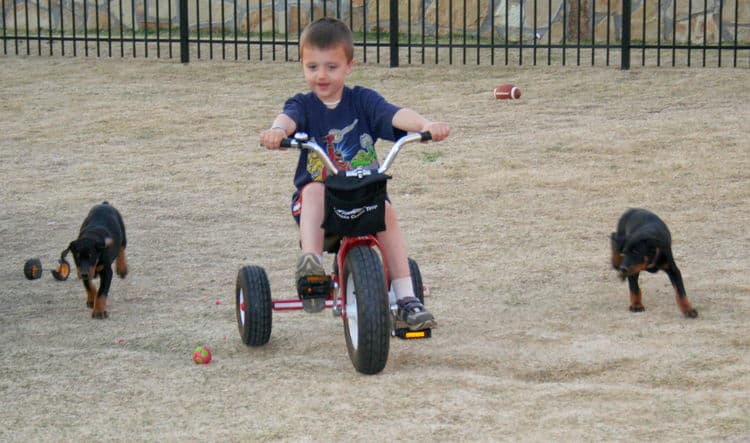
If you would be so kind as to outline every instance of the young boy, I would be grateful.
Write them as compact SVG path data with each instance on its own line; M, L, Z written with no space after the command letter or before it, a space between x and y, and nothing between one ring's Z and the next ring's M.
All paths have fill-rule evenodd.
M282 113L275 118L270 128L260 134L260 144L270 149L280 149L281 140L299 131L307 133L311 139L328 150L329 154L340 169L352 169L358 166L375 167L378 161L373 147L379 138L394 141L406 133L430 131L434 142L442 140L449 136L450 129L447 123L429 121L412 110L389 104L378 92L362 87L349 88L344 83L353 68L353 38L350 29L342 21L331 18L322 18L308 25L302 33L300 41L300 54L304 77L311 91L305 94L298 94L287 100ZM316 155L301 150L294 181L297 190L293 196L292 211L300 227L301 251L296 270L296 280L313 275L325 275L322 260L325 233L321 226L324 215L324 167ZM386 230L376 234L390 265L391 284L398 300L398 316L412 329L422 329L437 326L434 317L415 296L402 234L393 207L386 202ZM317 312L325 308L324 299L311 299L302 301L306 311Z

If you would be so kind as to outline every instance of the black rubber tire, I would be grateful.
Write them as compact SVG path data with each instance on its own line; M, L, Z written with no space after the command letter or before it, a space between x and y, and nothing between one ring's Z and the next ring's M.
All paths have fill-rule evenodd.
M349 307L347 297L354 296L356 300L356 331L352 331L349 324L352 319L351 314L347 310L347 317L344 322L345 334L348 352L355 369L359 372L365 374L375 374L381 372L387 363L391 331L390 324L390 310L382 263L378 255L372 248L365 246L356 246L349 251L344 264L343 281L347 283L346 292L344 296L344 304ZM353 342L353 334L356 334L356 343Z
M408 262L412 281L414 294L424 306L424 288L421 273L418 265L416 261L411 258L408 258Z
M236 285L236 314L239 331L243 342L249 346L261 346L266 344L270 338L272 326L272 308L271 291L266 272L262 267L254 266L246 266L239 269Z

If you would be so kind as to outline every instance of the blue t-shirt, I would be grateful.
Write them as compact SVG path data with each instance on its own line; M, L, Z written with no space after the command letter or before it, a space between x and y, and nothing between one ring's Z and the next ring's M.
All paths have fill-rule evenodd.
M314 93L298 94L287 100L284 105L283 113L296 122L297 131L307 133L311 139L326 150L336 166L341 170L348 170L360 167L373 168L378 166L378 161L374 146L379 138L394 141L406 133L392 126L392 118L400 108L388 102L377 91L357 86L353 88L345 87L339 104L333 109L327 108ZM307 150L301 150L294 179L294 183L298 191L305 185L314 181L322 181L325 177L325 168L321 160Z

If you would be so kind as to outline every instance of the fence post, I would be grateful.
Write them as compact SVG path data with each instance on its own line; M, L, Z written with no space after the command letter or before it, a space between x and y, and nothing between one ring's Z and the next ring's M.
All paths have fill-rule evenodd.
M390 0L390 67L399 67L399 58L398 35L399 28L398 5L398 0Z
M621 70L630 70L630 64L631 28L631 0L622 0L622 17L621 22L622 26L621 47Z
M189 36L188 21L188 5L187 0L179 0L179 12L180 16L179 20L180 34L180 45L181 61L183 64L187 64L190 58L189 53L189 47L188 40Z

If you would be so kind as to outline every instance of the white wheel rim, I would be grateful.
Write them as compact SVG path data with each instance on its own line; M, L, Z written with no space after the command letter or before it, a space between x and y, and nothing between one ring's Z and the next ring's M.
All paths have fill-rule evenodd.
M354 289L354 283L351 273L347 276L345 299L346 305L346 315L350 341L355 351L358 347L358 316L356 296Z
M240 289L239 292L239 301L240 321L243 326L244 326L245 322L245 302L244 293L242 289Z

